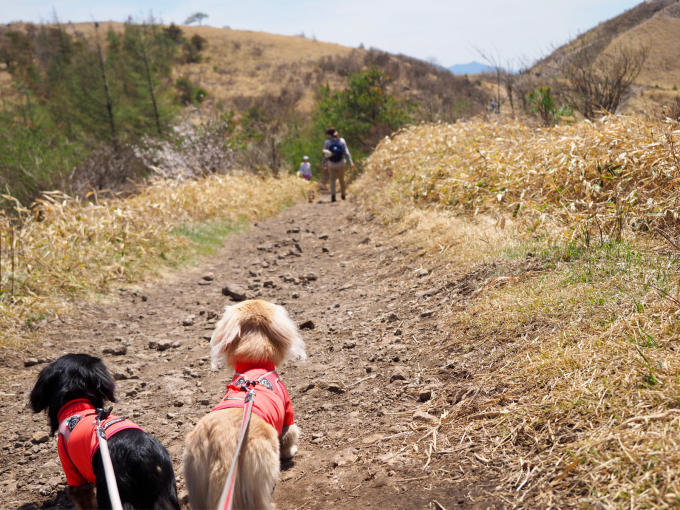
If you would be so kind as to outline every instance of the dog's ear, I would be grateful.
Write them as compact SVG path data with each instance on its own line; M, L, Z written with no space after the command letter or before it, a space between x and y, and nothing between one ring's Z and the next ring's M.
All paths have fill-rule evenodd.
M270 322L267 326L269 336L273 343L279 350L281 361L296 359L302 360L306 359L305 345L300 335L297 327L284 308L279 305L273 305L274 312Z
M83 378L87 381L87 385L98 399L102 400L102 404L107 401L116 402L115 393L115 383L101 359L89 356L90 359L86 369L83 374Z
M216 370L225 366L226 357L225 353L227 348L233 341L239 337L241 333L240 322L240 312L237 305L226 306L223 316L217 324L210 340L211 352L211 369Z
M32 390L29 399L31 408L35 414L46 409L54 399L55 394L62 385L61 381L64 373L56 367L56 363L52 363L42 369Z

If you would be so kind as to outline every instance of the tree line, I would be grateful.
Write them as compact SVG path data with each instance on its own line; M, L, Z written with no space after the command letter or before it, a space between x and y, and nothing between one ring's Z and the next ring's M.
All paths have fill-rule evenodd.
M164 136L181 104L194 101L195 97L185 97L186 77L178 84L172 78L173 67L178 63L199 61L206 40L197 35L188 39L177 25L164 27L152 19L141 22L127 21L119 33L109 27L106 31L95 22L91 33L86 34L58 23L0 28L0 62L12 76L13 98L0 104L0 185L5 193L10 194L24 202L31 200L42 190L52 187L64 188L64 181L91 155L99 151L107 151L113 159L124 158L129 143L147 135Z

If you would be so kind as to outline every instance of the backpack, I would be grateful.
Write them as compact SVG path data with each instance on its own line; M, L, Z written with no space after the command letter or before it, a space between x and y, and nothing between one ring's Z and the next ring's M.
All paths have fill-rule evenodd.
M344 159L345 152L345 148L340 140L333 140L327 149L331 152L331 156L329 158L330 161L335 163L340 162Z

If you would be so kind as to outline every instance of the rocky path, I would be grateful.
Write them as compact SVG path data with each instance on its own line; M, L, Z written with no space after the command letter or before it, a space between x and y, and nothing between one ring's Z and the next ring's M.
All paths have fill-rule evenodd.
M31 386L44 363L66 352L84 352L101 356L117 380L117 413L129 416L162 441L173 457L181 496L186 501L181 462L184 435L221 397L231 373L209 371L209 336L225 305L244 297L259 297L284 305L301 328L310 359L287 365L279 372L289 388L302 434L299 456L283 468L275 496L280 509L377 507L382 508L471 508L495 506L483 498L483 484L473 483L452 449L431 447L439 419L462 386L461 376L440 349L441 340L451 332L442 331L437 317L452 310L441 290L448 268L422 268L423 259L388 236L379 224L349 202L324 202L296 206L227 241L223 250L197 267L136 290L123 289L109 302L83 306L77 313L49 321L41 327L41 341L22 352L4 349L0 363L0 500L2 508L70 508L53 438L48 437L45 416L33 416L26 405Z

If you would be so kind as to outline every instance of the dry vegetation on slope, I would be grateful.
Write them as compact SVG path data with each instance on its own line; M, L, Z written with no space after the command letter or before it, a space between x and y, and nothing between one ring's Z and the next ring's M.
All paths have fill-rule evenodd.
M603 22L561 47L534 65L531 70L533 74L549 76L559 72L563 65L575 52L586 48L595 55L602 54L617 55L622 48L636 49L643 48L647 55L646 62L635 82L635 90L626 99L623 112L647 112L661 105L669 104L679 95L678 90L680 86L680 55L677 50L680 31L680 4L675 0L650 0L641 3L613 18Z
M19 219L2 211L0 220L0 343L18 335L46 316L62 310L86 296L107 291L111 285L136 282L219 246L229 232L246 227L248 222L273 215L285 207L304 198L307 186L305 181L292 177L263 179L251 174L234 173L229 175L214 175L196 180L156 180L131 197L83 203L60 193L48 193L29 210L18 207Z
M442 404L448 408L437 431L440 443L456 446L448 449L504 481L489 492L511 504L529 508L556 506L667 507L680 505L680 449L677 440L680 423L679 254L677 219L680 126L676 123L654 124L627 117L610 117L596 123L583 122L551 129L531 128L519 123L505 125L476 122L412 127L381 143L356 187L366 203L402 234L407 228L410 242L424 249L434 261L460 269L441 290L449 297L448 333L435 357L450 359L469 387ZM446 468L444 455L435 456L436 444L426 459L432 470Z

